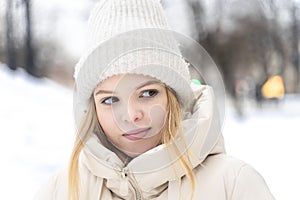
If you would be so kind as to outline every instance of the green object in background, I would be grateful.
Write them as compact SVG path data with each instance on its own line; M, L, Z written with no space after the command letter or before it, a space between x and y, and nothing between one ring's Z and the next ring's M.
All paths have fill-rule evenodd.
M201 85L201 82L197 79L192 79L191 81L194 83L198 85Z

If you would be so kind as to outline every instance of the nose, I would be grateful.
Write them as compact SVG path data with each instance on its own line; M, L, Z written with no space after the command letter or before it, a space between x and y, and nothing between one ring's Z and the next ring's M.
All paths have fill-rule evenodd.
M135 103L131 101L129 101L127 106L127 110L123 117L123 121L128 122L138 122L143 119L144 115L144 113L142 107L136 103Z

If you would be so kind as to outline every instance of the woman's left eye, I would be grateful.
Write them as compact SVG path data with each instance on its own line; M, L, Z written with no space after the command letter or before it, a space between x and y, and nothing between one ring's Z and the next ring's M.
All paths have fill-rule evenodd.
M154 89L150 89L152 90L147 90L142 92L140 96L141 97L147 97L145 98L149 97L153 97L157 95L158 94L158 90Z

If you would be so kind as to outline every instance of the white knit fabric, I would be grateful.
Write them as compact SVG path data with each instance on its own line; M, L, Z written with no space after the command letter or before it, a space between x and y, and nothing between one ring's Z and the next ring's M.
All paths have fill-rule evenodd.
M168 29L167 21L165 17L161 6L158 0L101 0L96 6L91 13L89 20L88 35L88 47L89 49L100 44L104 41L107 40L120 33L126 32L130 30L148 28L153 28Z
M83 118L88 106L89 100L97 84L107 78L117 74L133 73L147 75L156 78L174 90L183 108L187 109L192 101L193 97L190 85L190 76L187 64L182 57L174 37L168 26L162 7L158 0L102 0L97 3L90 16L88 30L88 39L86 52L81 58L75 67L74 79L75 77L74 106L75 123L79 126Z

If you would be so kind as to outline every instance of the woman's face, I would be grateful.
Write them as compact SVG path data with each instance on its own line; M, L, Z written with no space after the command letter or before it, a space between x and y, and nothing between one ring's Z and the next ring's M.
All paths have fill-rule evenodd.
M166 88L162 83L155 79L147 76L131 74L127 74L125 75L116 75L105 80L97 86L94 92L94 96L97 116L101 126L108 140L119 149L128 155L134 157L147 151L160 144L162 136L162 128L165 122L166 109L167 105L167 99Z

